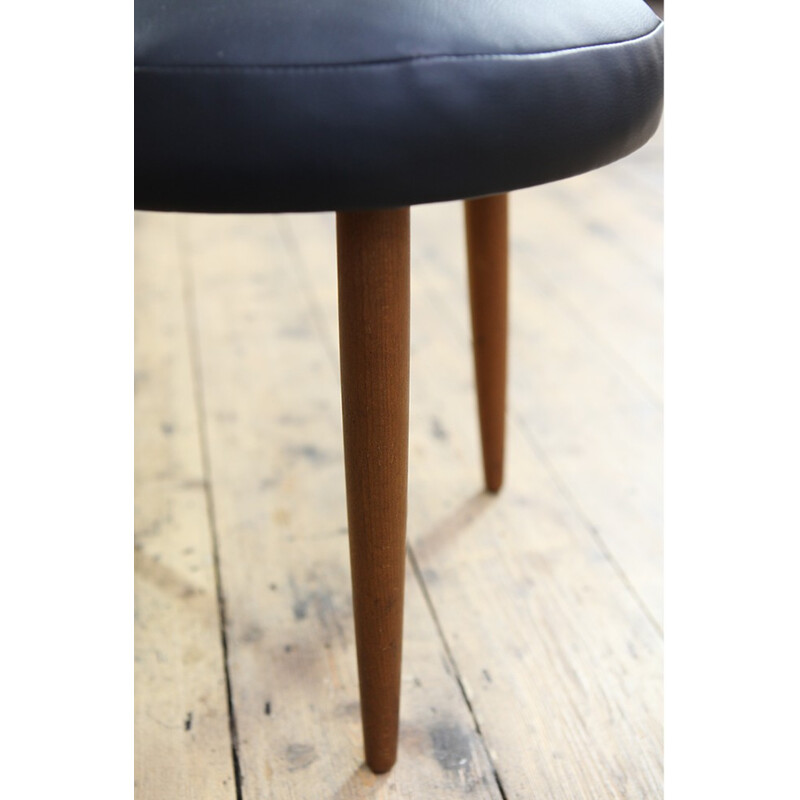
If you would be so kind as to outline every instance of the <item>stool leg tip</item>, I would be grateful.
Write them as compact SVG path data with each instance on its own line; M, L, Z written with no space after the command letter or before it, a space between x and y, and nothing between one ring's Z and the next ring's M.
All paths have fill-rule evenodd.
M372 772L377 775L384 774L390 771L396 762L396 753L389 755L372 756L367 758L367 765Z
M503 482L503 477L502 459L499 466L497 469L487 469L485 473L485 483L486 491L492 494L498 494L502 488Z

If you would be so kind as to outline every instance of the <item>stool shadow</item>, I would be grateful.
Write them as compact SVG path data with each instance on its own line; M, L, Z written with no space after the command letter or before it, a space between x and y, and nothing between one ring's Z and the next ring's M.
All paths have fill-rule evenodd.
M436 523L425 533L420 536L411 546L414 557L422 562L430 558L434 558L438 553L452 549L457 543L471 523L481 516L494 505L497 499L495 495L485 491L481 491L468 498L444 518Z

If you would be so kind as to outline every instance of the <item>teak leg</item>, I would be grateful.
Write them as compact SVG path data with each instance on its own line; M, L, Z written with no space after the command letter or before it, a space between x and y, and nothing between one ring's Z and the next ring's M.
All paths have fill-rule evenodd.
M363 729L367 764L376 774L388 771L396 760L399 718L408 468L409 340L410 295L409 208L337 213L340 358L347 502L354 613Z
M503 481L507 356L508 236L508 194L503 194L465 201L465 214L470 298L477 393L486 488L493 493L499 491Z

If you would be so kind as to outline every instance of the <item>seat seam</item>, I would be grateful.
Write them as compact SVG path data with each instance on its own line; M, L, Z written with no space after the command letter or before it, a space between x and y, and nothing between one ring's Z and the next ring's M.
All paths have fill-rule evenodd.
M204 72L219 73L270 72L274 73L289 72L328 72L375 69L399 66L412 65L416 63L471 61L519 61L551 58L582 51L612 48L638 43L654 35L663 27L663 21L659 20L657 25L650 31L630 39L532 53L462 54L438 54L415 56L393 59L321 64L271 64L259 65L238 64L134 65L135 72L160 72L179 73Z

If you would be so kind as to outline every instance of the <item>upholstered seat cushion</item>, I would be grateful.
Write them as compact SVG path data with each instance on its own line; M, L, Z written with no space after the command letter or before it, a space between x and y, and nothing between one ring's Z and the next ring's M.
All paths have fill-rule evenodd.
M662 24L641 0L260 0L135 0L135 206L148 209L226 212L329 210L395 206L492 194L567 177L606 164L634 150L648 139L659 121L662 97Z

